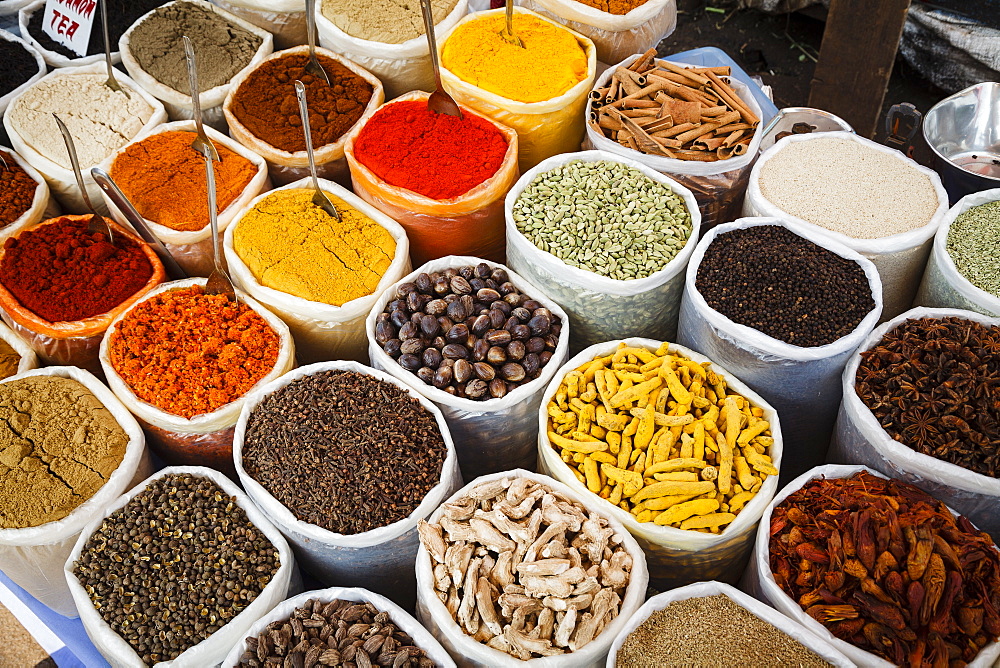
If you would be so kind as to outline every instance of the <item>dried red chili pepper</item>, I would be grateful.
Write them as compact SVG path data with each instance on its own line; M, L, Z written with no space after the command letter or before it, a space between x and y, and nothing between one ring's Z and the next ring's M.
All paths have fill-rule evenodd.
M778 585L812 617L841 639L901 666L959 666L972 661L984 646L996 640L1000 632L1000 551L986 532L977 531L965 517L954 517L945 505L912 485L861 472L844 479L815 479L775 506L770 525L770 568Z

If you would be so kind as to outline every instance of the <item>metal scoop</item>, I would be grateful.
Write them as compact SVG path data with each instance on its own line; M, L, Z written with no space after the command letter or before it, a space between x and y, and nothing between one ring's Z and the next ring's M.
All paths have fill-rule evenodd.
M502 39L508 43L522 48L526 48L521 39L513 32L512 22L513 20L513 0L506 0L505 5L505 12L506 18L505 29L500 34Z
M315 191L311 203L321 208L336 220L341 222L341 216L333 204L322 190L318 181L311 134L305 87L301 81L296 80L294 86L299 106L300 116L302 122L310 171L313 187Z
M203 127L200 103L200 90L198 81L195 57L192 43L187 36L182 36L183 41L191 91L193 116L196 126L196 138L191 145L194 149L216 161L221 160L214 146L208 138Z
M91 173L95 181L117 207L142 239L150 245L160 258L170 278L174 280L188 278L187 274L179 265L164 245L150 230L145 221L108 173L97 167L91 168Z
M434 112L462 118L462 113L456 102L444 89L440 73L440 66L435 35L432 10L430 0L420 0L423 19L435 77L436 87L428 99L428 108Z
M114 244L114 236L108 221L98 213L92 204L85 186L72 136L66 125L57 115L53 113L54 118L62 134L76 180L85 204L92 214L87 227L88 232L105 234L109 243Z
M9 169L9 166L3 154L4 153L0 153L0 164L2 164L2 170L0 170L0 171Z
M307 34L307 38L309 50L309 57L305 67L306 72L325 81L328 86L331 85L330 78L316 57L316 31L315 0L306 0Z
M131 98L129 91L118 83L114 75L112 64L111 47L109 36L107 13L107 0L98 0L101 10L103 32L105 51L105 57L108 75L108 79L104 84L113 90L124 93L127 98Z

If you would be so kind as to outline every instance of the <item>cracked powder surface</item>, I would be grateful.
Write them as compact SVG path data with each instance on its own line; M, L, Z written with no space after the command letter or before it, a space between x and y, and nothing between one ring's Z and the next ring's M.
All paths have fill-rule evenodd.
M261 285L312 301L339 306L349 301L372 294L395 256L396 243L389 231L330 192L326 193L342 218L340 222L312 203L313 190L309 189L289 189L272 192L240 219L233 236L234 249Z
M88 170L132 140L149 120L155 109L132 89L127 98L124 92L112 90L105 85L107 74L58 74L45 78L28 89L6 112L12 128L29 145L46 158L66 169L73 169L61 134L52 114L57 113L72 134L81 169Z
M126 433L99 399L79 381L55 376L30 376L0 385L0 489L0 529L28 528L63 519L97 492L121 463L129 440Z
M322 7L323 15L348 35L361 39L392 44L397 44L422 36L425 32L419 0L323 0ZM435 26L445 19L455 7L457 0L431 0L433 20Z

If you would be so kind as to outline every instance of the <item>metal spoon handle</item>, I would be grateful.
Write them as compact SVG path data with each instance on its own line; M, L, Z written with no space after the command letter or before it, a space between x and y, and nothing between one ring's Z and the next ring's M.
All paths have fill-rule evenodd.
M101 8L102 26L105 49L105 59L108 77L106 84L113 90L123 92L129 100L131 96L126 87L121 86L117 81L113 71L112 58L111 53L112 49L110 41L107 14L107 0L98 0Z
M303 127L308 160L313 187L319 192L321 189L318 180L311 134L305 87L301 81L296 80L294 86L299 107L300 115Z
M505 3L506 30L508 35L514 35L512 25L514 4L513 0L506 0Z
M205 154L207 189L210 226L213 244L214 259L216 268L222 272L222 252L220 244L219 235L217 213L217 199L215 178L213 161L210 154Z
M444 90L441 78L439 57L436 42L432 9L430 0L420 0L422 15L425 27L435 79L437 90Z
M121 212L141 238L151 246L160 258L169 276L175 280L187 278L187 274L179 265L165 246L151 231L143 218L107 172L95 166L90 172L98 185Z
M53 113L53 116L62 134L74 174L83 199L88 209L93 213L98 215L89 197L83 178L73 138L67 127L57 114Z
M191 92L193 116L196 124L197 133L201 136L204 136L200 103L200 91L198 80L194 49L191 41L186 35L182 37L184 45L186 61Z
M310 58L316 58L316 31L315 0L306 0L307 37Z

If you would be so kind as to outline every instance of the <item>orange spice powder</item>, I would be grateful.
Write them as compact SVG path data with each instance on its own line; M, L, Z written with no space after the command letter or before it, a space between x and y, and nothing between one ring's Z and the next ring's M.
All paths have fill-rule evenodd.
M109 355L112 366L140 399L168 413L186 418L212 412L241 397L274 368L281 344L278 335L261 316L243 302L230 302L222 295L206 295L201 286L164 291L138 304L118 323L109 342Z

